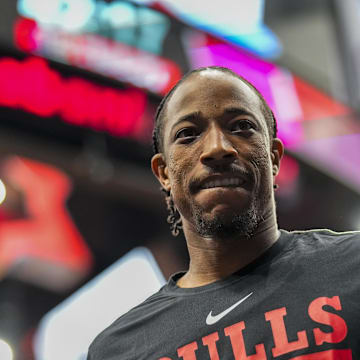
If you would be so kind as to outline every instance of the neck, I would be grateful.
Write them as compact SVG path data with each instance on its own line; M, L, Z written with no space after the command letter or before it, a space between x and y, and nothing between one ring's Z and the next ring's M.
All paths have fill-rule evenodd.
M203 237L199 235L189 223L183 222L184 228L184 232L187 242L188 249L190 257L190 263L188 272L178 281L178 286L186 288L196 287L205 285L225 278L252 262L261 255L272 245L278 240L279 233L274 212L261 222L254 233L250 238L241 236L223 239L212 237Z

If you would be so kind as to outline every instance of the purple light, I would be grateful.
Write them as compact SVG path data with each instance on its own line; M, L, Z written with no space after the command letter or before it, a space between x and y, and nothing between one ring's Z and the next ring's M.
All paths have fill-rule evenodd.
M360 186L360 134L350 134L341 136L317 139L295 146L292 150L298 154L314 163L336 178L340 179L359 192Z

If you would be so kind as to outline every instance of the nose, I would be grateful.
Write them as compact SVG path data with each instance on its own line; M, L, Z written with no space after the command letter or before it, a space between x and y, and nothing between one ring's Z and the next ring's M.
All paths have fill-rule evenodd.
M232 163L235 159L238 153L231 142L227 138L223 131L215 126L208 130L210 131L204 139L203 151L200 157L200 161L205 165L210 166L217 166Z

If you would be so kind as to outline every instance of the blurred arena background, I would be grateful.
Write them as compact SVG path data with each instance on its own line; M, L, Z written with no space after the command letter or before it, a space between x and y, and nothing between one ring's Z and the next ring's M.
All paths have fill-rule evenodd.
M186 268L188 259L184 239L172 237L168 228L164 200L150 169L152 127L155 110L162 97L185 72L197 67L211 65L227 66L252 81L270 104L277 118L280 136L288 149L278 179L277 203L279 225L285 229L330 228L337 231L360 230L360 41L358 34L360 22L360 0L224 0L220 1L188 0L2 0L0 6L0 360L85 360L88 344L101 329L156 290L170 274Z

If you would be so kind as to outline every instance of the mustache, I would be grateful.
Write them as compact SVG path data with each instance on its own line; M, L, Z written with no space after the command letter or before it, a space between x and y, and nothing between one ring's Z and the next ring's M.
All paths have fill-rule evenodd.
M254 181L254 174L244 167L236 164L230 164L225 166L221 166L221 168L215 169L217 168L209 169L207 172L193 178L190 182L189 186L191 193L198 191L201 185L205 180L211 176L229 176L233 175L234 176L239 177L250 183Z

